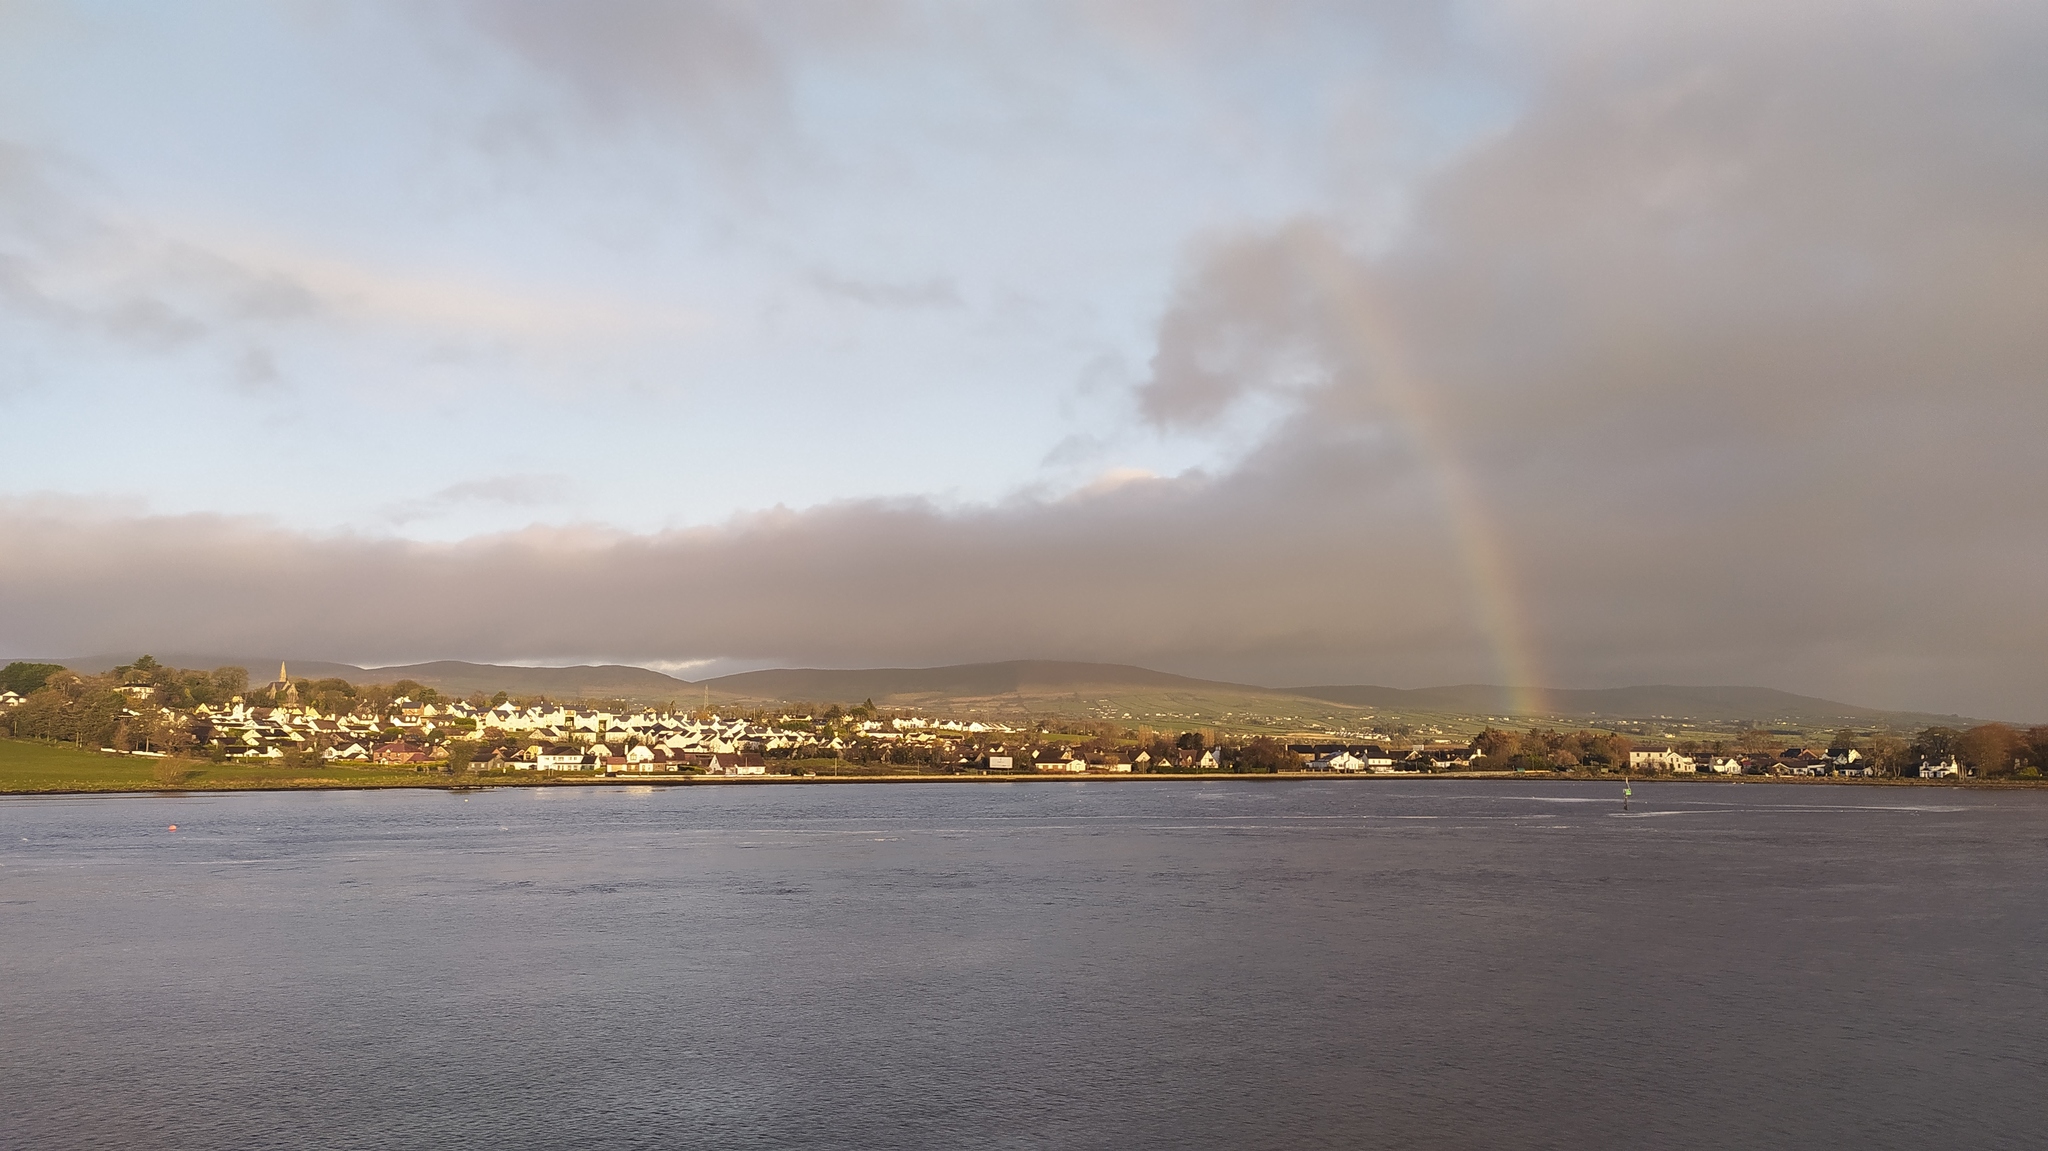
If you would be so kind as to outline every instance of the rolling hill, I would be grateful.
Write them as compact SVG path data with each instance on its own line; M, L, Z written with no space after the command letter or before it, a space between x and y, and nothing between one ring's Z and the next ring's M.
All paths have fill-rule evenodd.
M1467 726L1486 717L1592 723L1657 720L1729 727L1747 722L1819 730L1841 725L1912 727L1971 722L1960 716L1878 710L1763 687L1662 685L1545 691L1542 714L1520 712L1509 689L1491 684L1405 689L1360 684L1276 688L1198 679L1129 665L1026 660L915 668L761 670L691 682L629 664L532 667L445 661L368 668L335 662L291 660L293 676L342 678L358 684L410 679L450 695L507 693L561 699L605 699L757 706L797 703L853 705L869 699L881 706L984 715L1055 714L1158 726L1231 725L1355 728L1379 721ZM173 653L157 657L165 664L183 667L243 666L260 685L274 675L275 660ZM104 671L136 657L105 655L49 660L85 672Z
M916 698L1029 698L1080 693L1095 689L1211 692L1220 689L1235 693L1276 694L1272 689L1202 680L1126 665L1027 660L934 667L847 670L778 669L741 673L706 680L714 689L739 698L782 701L858 702L869 697L877 701Z
M345 663L293 659L284 661L290 674L295 678L340 678L356 684L383 683L411 680L453 696L504 691L516 695L544 695L566 699L621 698L657 701L690 699L702 693L699 685L641 667L628 665L586 665L559 667L532 667L444 661L367 668ZM244 667L257 686L268 682L276 675L277 657L248 658L208 654L172 653L155 656L162 664L185 668ZM135 655L100 655L46 660L81 672L98 673L134 661Z
M1783 723L1805 725L1896 723L1907 725L1965 721L1960 716L1886 711L1758 687L1654 685L1603 689L1548 689L1540 693L1546 707L1542 715L1583 719L1679 719L1713 723ZM1289 694L1359 707L1522 717L1508 688L1492 685L1467 685L1414 689L1399 689L1369 686L1333 685L1290 688Z
M150 652L160 664L176 668L199 669L238 666L248 670L251 683L262 684L274 679L280 659L275 655L257 657L220 655L215 653ZM349 664L308 660L290 660L290 673L295 677L326 678L335 677L347 679L351 682L374 682L363 677L365 669ZM99 674L133 662L141 653L36 659L31 662L54 663L84 674Z
M1358 714L1355 708L1296 697L1267 688L1197 679L1133 666L1054 661L1011 661L943 667L850 670L784 669L742 673L706 681L712 695L765 706L795 702L852 704L871 699L876 705L988 717L1063 716L1163 727L1270 722L1313 727L1337 727Z
M426 663L363 669L361 682L393 682L407 678L453 696L504 691L516 696L545 695L566 698L619 698L654 701L695 699L700 691L699 685L633 665L582 665L562 667L529 667L480 664L457 661L438 661Z

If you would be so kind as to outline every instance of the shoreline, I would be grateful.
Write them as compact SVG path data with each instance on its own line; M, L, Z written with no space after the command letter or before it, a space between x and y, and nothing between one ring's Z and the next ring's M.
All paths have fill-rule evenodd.
M476 791L518 788L537 789L565 787L654 787L942 784L1220 783L1485 781L1603 783L1609 784L1742 785L1938 788L1985 790L2028 790L2048 788L2048 780L1942 780L1764 776L1698 778L1503 772L1365 773L1290 772L1286 773L1133 773L1000 775L978 774L935 775L787 776L668 776L531 779L497 776L468 780L453 779L381 782L333 780L263 783L246 786L132 786L65 788L0 789L0 798L156 795L227 795L252 792L357 791L409 790L422 791Z

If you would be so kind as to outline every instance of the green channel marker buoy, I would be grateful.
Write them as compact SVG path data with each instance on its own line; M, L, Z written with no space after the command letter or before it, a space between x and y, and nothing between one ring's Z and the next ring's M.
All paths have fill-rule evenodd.
M1632 794L1632 788L1629 783L1625 782L1624 787L1624 811L1629 811L1629 801Z

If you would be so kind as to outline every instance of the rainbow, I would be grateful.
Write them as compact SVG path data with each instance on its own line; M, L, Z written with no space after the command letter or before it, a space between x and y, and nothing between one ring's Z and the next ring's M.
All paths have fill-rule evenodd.
M1392 317L1327 237L1297 228L1292 234L1296 258L1311 274L1334 313L1331 325L1349 362L1367 370L1401 429L1429 468L1458 557L1478 626L1490 645L1503 683L1507 686L1510 712L1537 717L1550 713L1514 574L1494 520L1488 513L1470 473L1403 352L1404 343Z

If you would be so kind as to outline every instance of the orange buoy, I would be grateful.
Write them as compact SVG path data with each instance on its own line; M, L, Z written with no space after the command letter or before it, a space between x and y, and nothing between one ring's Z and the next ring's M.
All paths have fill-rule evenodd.
M177 825L173 824L168 826L168 830L174 832L178 830Z

